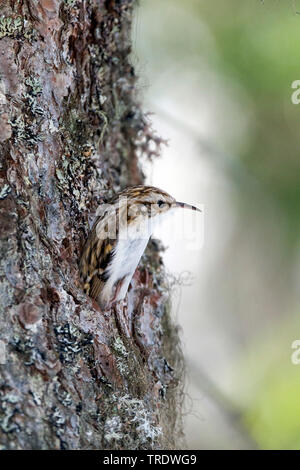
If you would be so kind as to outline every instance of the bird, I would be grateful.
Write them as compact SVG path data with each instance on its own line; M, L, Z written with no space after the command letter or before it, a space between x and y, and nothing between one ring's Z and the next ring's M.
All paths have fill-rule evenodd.
M79 264L80 274L83 284L83 289L88 296L96 300L102 309L110 308L116 302L123 300L126 296L131 280L155 227L162 220L174 209L185 208L202 212L197 207L178 201L166 192L153 186L139 185L129 187L118 193L106 204L100 204L96 219L83 247Z

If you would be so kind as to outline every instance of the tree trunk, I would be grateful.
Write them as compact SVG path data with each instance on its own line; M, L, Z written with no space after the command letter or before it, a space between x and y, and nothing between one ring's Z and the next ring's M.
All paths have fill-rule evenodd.
M182 365L177 333L169 318L169 289L161 262L158 243L151 242L133 278L128 296L127 307L114 309L107 316L101 312L99 306L84 294L79 277L78 266L80 251L98 206L122 188L144 181L138 160L143 155L150 157L158 151L160 140L153 136L136 98L136 77L130 62L130 32L134 1L128 0L1 0L0 5L0 234L1 246L0 289L0 442L3 449L152 449L174 447L180 427L179 383Z

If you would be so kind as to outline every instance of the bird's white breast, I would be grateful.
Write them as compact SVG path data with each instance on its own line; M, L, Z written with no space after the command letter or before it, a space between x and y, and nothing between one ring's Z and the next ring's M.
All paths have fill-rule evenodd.
M103 303L107 302L112 298L115 287L118 281L122 280L122 286L117 296L116 300L120 300L124 298L127 292L130 282L142 255L146 247L154 229L160 222L166 218L166 214L159 214L150 219L145 217L130 224L119 232L117 242L114 249L112 260L108 267L108 279L100 295L100 299Z
M118 235L118 239L114 249L112 261L108 267L108 279L101 295L104 301L112 297L113 290L116 284L119 280L123 280L123 285L119 295L118 296L118 300L124 298L128 289L129 284L136 268L151 236L152 229L148 223L140 223L134 224L123 229Z

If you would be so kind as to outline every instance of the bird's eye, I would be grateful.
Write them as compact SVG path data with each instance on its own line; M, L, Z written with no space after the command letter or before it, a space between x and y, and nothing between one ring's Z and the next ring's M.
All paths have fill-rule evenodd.
M157 205L161 208L165 205L164 201L160 200L157 202Z

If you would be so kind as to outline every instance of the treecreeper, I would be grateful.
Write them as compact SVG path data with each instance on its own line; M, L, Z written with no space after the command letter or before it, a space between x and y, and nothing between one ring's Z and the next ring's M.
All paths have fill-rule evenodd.
M152 186L139 185L127 188L114 196L109 203L99 206L98 214L92 228L84 245L80 261L80 272L85 291L89 296L97 301L102 309L110 308L113 303L125 299L131 280L154 229L160 221L166 218L171 211L183 208L199 211L201 210L194 206L177 201L165 191Z

